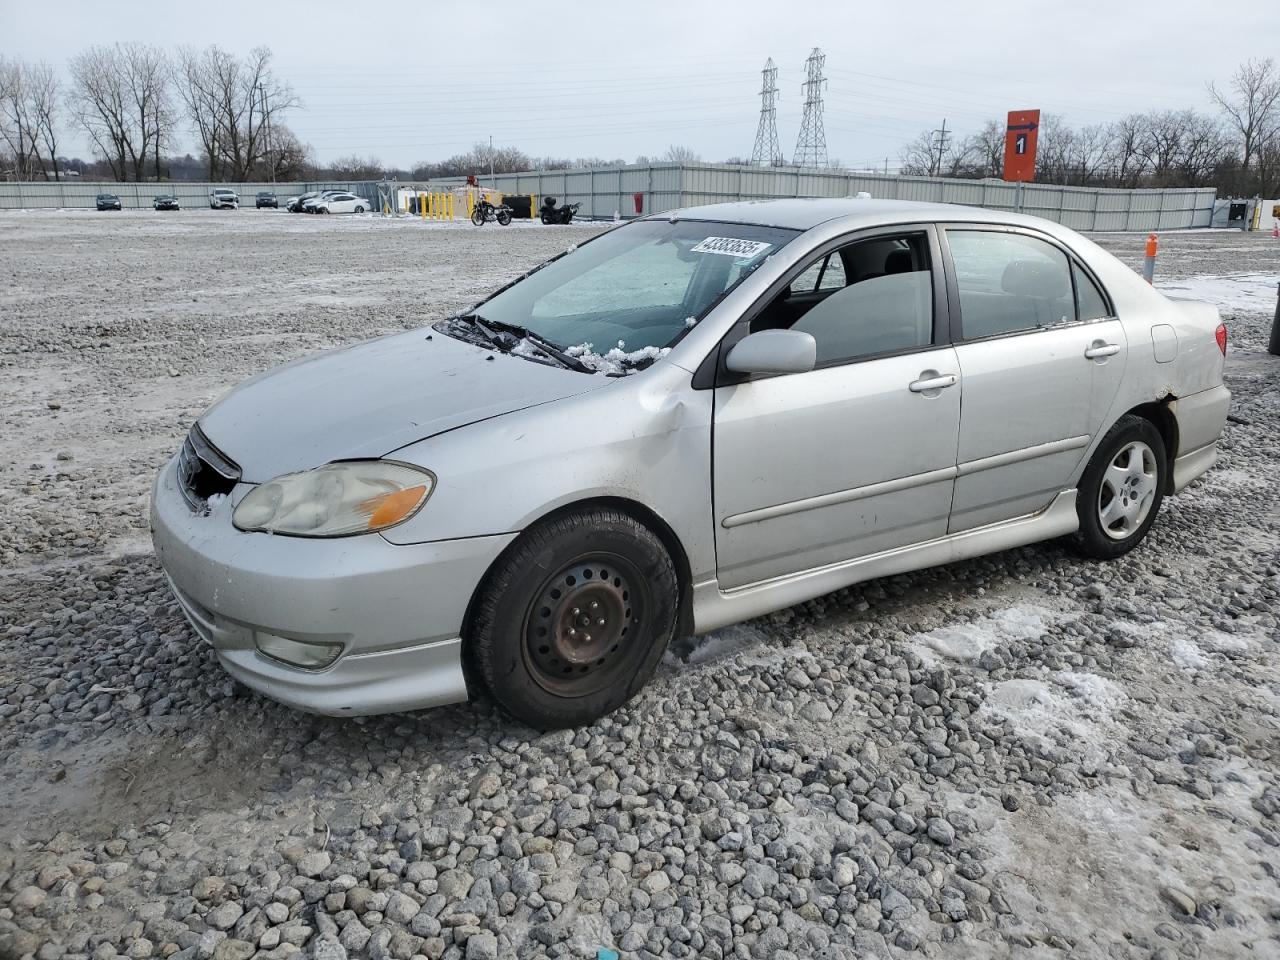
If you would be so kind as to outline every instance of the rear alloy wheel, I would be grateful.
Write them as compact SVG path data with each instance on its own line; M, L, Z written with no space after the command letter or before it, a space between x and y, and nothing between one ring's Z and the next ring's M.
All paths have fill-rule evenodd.
M531 726L547 729L582 725L614 710L636 693L654 672L675 627L678 587L674 567L660 539L633 518L613 510L599 509L570 514L529 529L498 562L483 586L467 643L491 695L510 713Z
M1162 436L1152 423L1142 418L1126 414L1106 435L1084 473L1078 492L1077 509L1080 522L1075 544L1084 555L1102 559L1118 558L1141 542L1154 522L1163 498L1166 483L1167 455Z

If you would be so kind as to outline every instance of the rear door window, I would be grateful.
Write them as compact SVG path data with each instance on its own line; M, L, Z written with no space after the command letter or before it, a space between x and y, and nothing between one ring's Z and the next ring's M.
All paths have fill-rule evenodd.
M1069 260L1059 248L1038 238L1016 233L960 229L946 231L957 278L964 339L976 339L1037 329L1074 321L1077 315Z

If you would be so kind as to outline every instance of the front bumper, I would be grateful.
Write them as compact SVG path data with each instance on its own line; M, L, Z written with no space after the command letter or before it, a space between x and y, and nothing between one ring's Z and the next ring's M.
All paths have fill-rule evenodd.
M222 665L233 677L265 695L299 709L336 716L355 716L418 709L467 699L461 664L461 630L470 598L489 565L517 535L511 534L398 546L375 534L337 539L309 539L238 531L231 524L232 507L251 487L243 484L207 514L193 513L177 487L176 457L159 474L152 490L151 527L156 553L195 632L213 646ZM343 652L333 664L319 671L295 668L260 654L254 640L258 633L342 644Z

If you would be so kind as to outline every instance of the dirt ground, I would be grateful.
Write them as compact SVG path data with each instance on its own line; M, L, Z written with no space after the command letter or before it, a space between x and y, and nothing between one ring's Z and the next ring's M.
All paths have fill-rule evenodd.
M1051 543L859 586L680 646L642 696L616 715L577 733L537 735L482 702L415 714L349 722L299 715L231 682L185 625L150 551L146 517L150 482L202 410L242 378L306 353L419 326L456 309L601 227L427 225L417 221L203 211L0 213L0 957L383 957L594 956L598 946L637 956L1262 958L1280 955L1280 360L1264 353L1280 268L1280 241L1229 231L1163 235L1156 285L1218 303L1232 334L1227 373L1236 412L1215 471L1167 505L1147 544L1119 562L1099 566ZM1145 237L1113 233L1093 238L1137 268Z

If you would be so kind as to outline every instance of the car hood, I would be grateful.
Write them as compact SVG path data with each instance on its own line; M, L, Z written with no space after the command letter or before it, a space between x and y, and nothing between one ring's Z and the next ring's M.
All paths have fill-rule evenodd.
M198 420L208 440L242 468L244 481L258 484L285 473L314 468L335 460L381 457L405 445L467 424L603 387L611 381L602 375L586 374L491 351L432 330L417 330L311 356L246 380L208 409Z

